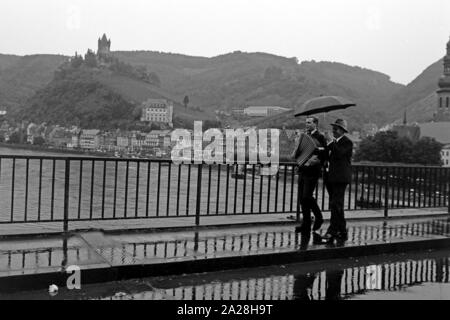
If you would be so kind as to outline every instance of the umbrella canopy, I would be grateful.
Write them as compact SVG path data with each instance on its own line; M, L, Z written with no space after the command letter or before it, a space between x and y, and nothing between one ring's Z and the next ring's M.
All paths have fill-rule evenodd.
M337 110L345 109L349 107L356 106L356 104L342 97L336 96L323 96L312 99L305 102L299 109L295 111L295 117L305 116Z

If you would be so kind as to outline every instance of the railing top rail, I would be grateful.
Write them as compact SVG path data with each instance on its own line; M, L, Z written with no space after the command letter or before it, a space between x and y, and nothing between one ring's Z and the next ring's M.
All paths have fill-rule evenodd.
M63 161L67 160L74 161L89 161L128 162L140 162L169 163L173 163L172 159L167 158L163 159L147 158L128 158L106 157L84 156L60 156L44 155L40 156L30 155L0 155L0 159L45 160L58 160ZM380 164L358 163L353 163L352 167L360 167L399 168L407 168L430 169L445 169L450 170L448 167L434 166L430 166L394 164ZM248 161L243 162L241 161L236 161L232 163L226 163L225 161L221 163L215 163L215 165L219 164L224 165L230 164L251 165L255 164L259 165L262 163L256 163ZM283 159L277 164L281 166L292 166L297 163ZM184 162L181 164L198 164L193 162ZM205 164L209 164L204 162L203 162Z

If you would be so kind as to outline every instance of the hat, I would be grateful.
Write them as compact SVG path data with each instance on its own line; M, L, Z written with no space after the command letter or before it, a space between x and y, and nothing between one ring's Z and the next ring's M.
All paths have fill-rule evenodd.
M334 122L336 123L332 123L331 126L335 126L339 127L347 133L348 133L347 125L347 121L342 119L338 119Z

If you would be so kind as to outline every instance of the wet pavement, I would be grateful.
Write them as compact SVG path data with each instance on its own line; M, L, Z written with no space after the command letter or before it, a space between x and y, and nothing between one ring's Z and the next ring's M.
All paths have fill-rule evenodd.
M141 274L164 274L170 266L176 265L178 270L174 269L170 272L180 273L185 272L185 268L189 268L191 272L218 270L222 267L233 268L275 264L282 257L295 257L299 262L306 254L313 254L307 261L328 259L342 256L363 256L365 251L383 244L385 249L396 244L411 244L413 249L416 242L436 240L450 240L450 220L446 218L421 219L349 222L348 226L349 238L347 242L330 244L319 242L317 237L303 236L294 232L294 226L285 225L279 226L262 226L210 229L193 231L110 234L99 232L76 233L67 238L62 237L18 239L4 240L0 242L0 281L15 276L32 276L61 274L67 266L76 265L84 272L88 270L109 270L137 266L142 268ZM335 250L357 248L359 253L339 251L336 255ZM234 259L226 267L227 259ZM154 268L147 272L142 272L149 267ZM129 278L136 277L130 273ZM322 229L326 230L327 224Z
M62 288L57 294L50 296L46 289L20 292L9 294L0 294L0 299L65 299L148 300L294 300L377 299L430 299L445 300L450 299L450 250L443 251L430 251L407 254L384 255L310 263L279 265L274 266L208 273L175 276L153 277L132 280L82 286L81 290L69 290Z

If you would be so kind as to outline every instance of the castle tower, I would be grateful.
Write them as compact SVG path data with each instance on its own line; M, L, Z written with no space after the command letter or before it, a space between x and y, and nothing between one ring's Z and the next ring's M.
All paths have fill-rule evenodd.
M106 34L104 34L103 37L98 39L98 49L97 54L98 56L102 56L109 55L110 53L111 44L111 40L106 37Z
M437 91L438 98L437 105L437 113L434 121L450 121L450 39L447 45L447 50L446 55L444 58L444 73L440 78L438 83L439 87Z

